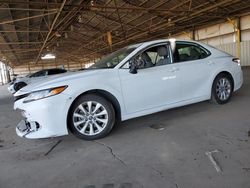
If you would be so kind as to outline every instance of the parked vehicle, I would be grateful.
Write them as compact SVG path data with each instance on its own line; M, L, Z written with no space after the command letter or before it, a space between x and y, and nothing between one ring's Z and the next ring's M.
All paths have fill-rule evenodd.
M32 74L30 74L24 77L15 78L10 84L8 88L9 92L13 94L22 88L31 83L34 82L38 81L39 79L43 79L44 77L52 75L59 74L67 72L67 70L63 69L55 68L53 69L49 69L41 70Z
M107 56L84 71L71 73L64 76L57 75L53 80L45 78L41 81L27 86L16 93L14 108L21 110L25 120L21 121L17 126L16 131L19 136L29 138L43 138L67 135L69 130L75 135L80 138L88 140L98 139L107 135L112 129L116 122L138 117L172 108L211 99L218 104L224 104L229 101L234 91L238 90L241 86L243 82L242 70L238 59L226 53L207 45L194 41L170 39L172 40L157 40L128 46L117 51Z

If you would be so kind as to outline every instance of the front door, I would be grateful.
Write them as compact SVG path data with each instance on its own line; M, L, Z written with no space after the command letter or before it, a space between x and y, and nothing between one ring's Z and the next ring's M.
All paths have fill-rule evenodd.
M143 67L139 67L137 74L133 74L129 73L129 69L123 68L119 69L119 73L122 90L126 109L129 114L164 106L175 103L179 101L181 96L180 89L181 91L180 81L180 77L178 65L172 64L169 51L170 53L169 47L165 45L165 49L162 48L162 46L157 46L150 48L145 51L140 53L136 58L140 57L143 62ZM166 48L168 53L166 54Z

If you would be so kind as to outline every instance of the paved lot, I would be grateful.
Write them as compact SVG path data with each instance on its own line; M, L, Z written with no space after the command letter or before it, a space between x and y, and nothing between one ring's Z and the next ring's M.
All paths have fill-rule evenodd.
M250 131L250 68L244 72L245 82L241 90L234 95L230 103L223 105L215 105L208 102L204 102L151 115L127 121L116 127L109 137L96 141L82 141L71 135L57 138L34 140L29 140L17 137L15 133L15 126L22 119L18 112L13 111L13 100L6 90L6 86L0 86L0 188L42 188L46 187L55 188L143 188L250 188L250 139L248 131ZM217 172L205 152L218 149L213 155L222 172Z

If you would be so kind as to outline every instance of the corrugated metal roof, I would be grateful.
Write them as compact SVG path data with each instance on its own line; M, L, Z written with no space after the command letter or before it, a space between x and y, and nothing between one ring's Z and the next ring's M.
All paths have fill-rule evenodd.
M38 56L40 51L45 54L48 51L56 53L59 60L65 60L81 62L86 62L95 57L99 57L111 51L108 45L106 32L111 32L112 36L112 50L123 47L128 44L154 39L165 38L170 35L220 21L225 21L227 17L232 18L250 10L250 0L243 1L239 0L157 0L87 0L68 0L62 8L62 12L58 13L62 0L55 1L49 0L40 1L36 0L0 0L0 51L9 61L11 65L17 65L35 62L40 59ZM45 40L51 28L53 22L57 14L60 14L46 41ZM44 49L42 47L45 42Z

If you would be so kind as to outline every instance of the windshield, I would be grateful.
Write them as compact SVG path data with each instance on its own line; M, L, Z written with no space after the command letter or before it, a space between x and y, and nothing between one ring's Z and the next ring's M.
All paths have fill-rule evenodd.
M133 51L135 50L135 47L128 46L128 47L123 48L106 56L102 59L88 68L89 69L94 69L109 68L113 68L117 65L126 57Z
M35 77L46 76L47 72L46 70L43 70L36 72L28 76L31 78L31 77Z

